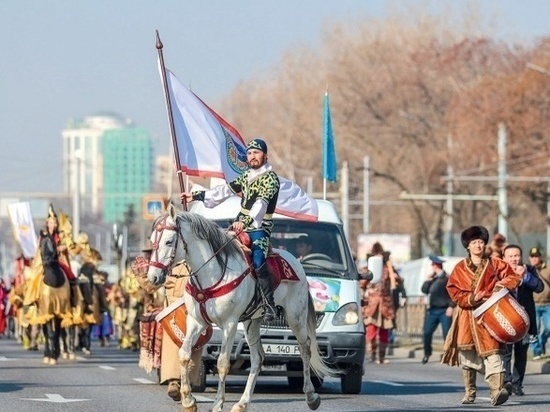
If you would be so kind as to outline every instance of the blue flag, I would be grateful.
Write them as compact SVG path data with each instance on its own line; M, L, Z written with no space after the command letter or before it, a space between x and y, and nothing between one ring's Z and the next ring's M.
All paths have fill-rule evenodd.
M333 182L337 182L337 165L334 144L334 140L331 121L328 92L326 91L324 101L324 144L323 167L324 167L323 174L324 179Z

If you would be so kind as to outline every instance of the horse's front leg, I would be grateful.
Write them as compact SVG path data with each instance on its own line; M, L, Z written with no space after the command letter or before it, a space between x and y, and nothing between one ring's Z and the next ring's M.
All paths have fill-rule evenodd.
M181 369L180 379L181 387L180 391L181 393L181 400L184 412L196 412L197 410L196 400L192 395L189 374L190 367L189 367L192 351L192 347L196 339L192 339L194 335L192 329L188 327L187 332L181 347L178 351L178 356Z
M228 323L222 330L223 335L220 352L217 362L217 367L219 378L217 392L213 407L212 412L220 412L222 411L225 398L225 382L230 369L230 358L231 352L235 338L237 327L237 321Z
M245 389L238 403L232 407L231 412L245 412L250 404L251 397L254 391L257 379L261 370L265 355L261 343L259 332L262 318L260 318L248 322L244 322L244 326L246 333L247 342L250 349L250 357L251 365Z

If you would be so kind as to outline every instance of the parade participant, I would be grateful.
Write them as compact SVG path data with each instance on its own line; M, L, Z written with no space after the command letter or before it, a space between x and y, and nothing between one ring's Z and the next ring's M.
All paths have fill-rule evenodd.
M521 280L509 264L498 258L486 258L485 249L489 237L487 229L482 226L470 226L461 233L461 243L468 252L468 257L457 264L450 275L447 284L447 290L451 299L457 304L458 309L445 343L444 352L441 363L453 366L462 365L465 388L465 395L461 402L466 405L475 402L476 392L476 373L482 373L489 385L491 402L493 406L502 404L508 400L509 394L503 387L504 381L504 368L502 356L505 350L505 345L496 340L484 326L476 321L473 314L474 310L491 297L494 292L503 289L514 290L519 284Z
M529 257L530 263L535 269L539 277L543 282L545 287L542 292L534 294L534 299L536 311L536 323L538 330L537 340L532 344L533 356L533 360L540 360L546 353L546 344L550 335L550 268L542 259L542 253L538 247L531 247Z
M60 341L62 324L62 320L66 320L70 323L72 316L70 302L70 287L68 279L74 277L68 264L67 246L61 243L58 228L58 219L51 204L44 229L40 232L39 245L41 263L43 267L42 286L38 303L38 315L33 321L38 324L42 324L45 337L44 364L56 365L60 352Z
M446 288L448 280L448 275L443 269L443 264L445 261L436 256L429 255L431 261L432 271L422 286L421 289L424 294L429 295L429 302L424 324L423 340L424 356L422 360L422 364L426 364L432 354L432 336L440 323L443 335L443 340L445 340L452 323L453 308L457 305L451 299Z
M5 334L7 327L8 322L7 319L7 315L6 306L8 302L8 296L9 290L6 285L3 276L2 278L0 272L0 336Z
M390 338L390 332L394 325L395 313L393 301L392 285L395 285L395 280L391 277L396 275L390 271L391 263L386 258L390 256L384 253L383 246L377 242L372 247L371 256L383 256L383 265L382 278L378 283L368 282L365 294L365 304L363 307L363 321L366 326L367 351L370 363L375 361L379 364L389 363L386 357L386 351Z
M181 194L182 201L189 202L193 200L203 201L206 207L214 207L233 195L242 194L241 210L232 226L234 231L238 234L243 231L247 233L251 241L252 264L256 272L264 304L264 321L273 321L277 315L273 297L273 286L266 260L273 223L272 216L275 210L279 192L280 184L278 177L268 162L268 148L264 140L258 138L249 142L246 147L248 169L236 179L226 184L221 185L209 190Z
M538 276L535 267L524 265L522 261L522 249L517 245L510 244L506 246L503 251L503 258L515 271L522 279L516 293L518 303L524 307L529 316L530 324L528 334L521 341L511 344L506 344L506 352L504 356L504 363L506 376L504 385L510 394L514 393L519 396L524 396L523 381L525 375L530 336L537 336L537 331L535 305L533 297L533 293L540 293L544 288L544 284ZM513 367L512 369L512 354L514 358Z
M97 337L99 341L99 345L102 347L110 346L110 338L113 333L113 329L112 318L107 297L109 293L111 286L108 280L108 273L105 271L97 271L94 277L94 286L98 293L99 308L101 313L101 323L93 326L92 331L93 336Z
M138 351L140 346L139 341L139 320L143 312L144 295L136 276L130 268L127 269L121 281L121 287L124 298L124 303L122 327L122 335L120 344L120 348L125 349L130 349L133 351Z
M161 340L159 377L160 385L168 384L167 394L175 401L181 401L181 369L178 352L179 348L164 329ZM164 284L165 298L164 307L167 307L183 296L189 273L186 264L180 264L171 270ZM150 240L147 245L142 251L144 257L138 257L131 267L146 295L150 296L149 300L152 302L155 293L159 286L153 286L147 279L147 273L149 265L149 261L153 250ZM200 365L202 353L202 348L192 350L189 376L192 386L198 384L199 380ZM140 353L140 358L144 356L152 357L156 354ZM140 367L142 363L142 359L140 359Z
M91 334L93 325L101 324L102 316L102 312L106 310L107 303L100 300L99 293L95 283L97 275L97 266L102 258L98 250L88 247L82 254L83 263L80 269L78 280L84 303L84 321L79 327L78 337L79 339L79 347L85 355L91 355Z
M16 335L20 336L22 345L25 350L37 351L38 349L37 338L39 333L38 326L30 324L24 313L24 307L25 289L29 286L25 274L26 271L30 271L30 260L25 258L22 254L15 258L15 271L14 286L10 292L9 299L10 304L15 308L16 328Z
M107 301L110 313L112 314L113 332L114 338L120 345L122 342L123 334L123 326L125 317L124 310L125 302L125 298L122 289L122 281L120 278L116 283L112 284L109 291L107 295Z

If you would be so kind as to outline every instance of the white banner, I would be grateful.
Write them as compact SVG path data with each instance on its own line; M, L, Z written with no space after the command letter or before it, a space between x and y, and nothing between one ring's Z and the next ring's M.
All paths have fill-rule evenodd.
M9 214L13 229L15 238L19 245L23 254L26 259L32 259L35 255L38 245L37 236L35 232L34 225L29 202L16 202L8 205L8 214Z

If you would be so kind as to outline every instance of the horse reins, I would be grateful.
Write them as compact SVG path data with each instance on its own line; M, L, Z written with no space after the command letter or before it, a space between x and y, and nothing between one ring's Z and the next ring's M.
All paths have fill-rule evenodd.
M166 271L173 265L178 244L178 240L181 240L185 250L187 253L187 244L177 225L167 225L166 222L168 215L165 215L155 226L155 235L154 242L152 242L152 247L155 258L154 262L151 258L149 265ZM159 262L158 259L159 241L164 230L174 231L178 234L170 256L170 259L167 265ZM179 276L182 277L186 276L190 277L194 277L197 282L200 289L204 289L203 288L198 279L197 273L219 254L220 254L227 245L237 238L237 235L231 235L225 243L222 244L220 248L195 271L190 268L186 261L182 261L189 273L190 274ZM215 284L218 284L223 278L225 274L226 266L224 266L224 270L221 279Z

